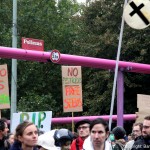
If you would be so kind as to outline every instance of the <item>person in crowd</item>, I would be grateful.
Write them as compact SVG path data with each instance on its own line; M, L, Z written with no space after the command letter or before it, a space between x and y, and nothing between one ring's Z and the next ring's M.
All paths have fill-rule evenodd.
M73 141L71 145L71 150L82 150L83 148L83 143L85 139L89 136L90 132L90 120L86 119L85 119L83 120L82 120L78 122L75 124L75 128L77 129L78 137L75 139Z
M112 146L113 149L115 145L115 138L113 133L111 132L110 131L109 138L108 139Z
M138 137L142 135L143 123L136 123L134 124L133 125L133 130L132 131L135 137L136 140Z
M125 146L126 142L125 140L126 132L124 128L120 126L116 126L118 127L113 128L112 133L114 134L115 140L115 145L113 149L116 150L123 150Z
M38 139L38 143L37 143L39 150L57 150L59 149L55 146L55 142L53 137L48 135L49 134L42 134L44 135L40 135Z
M48 131L50 132L45 132L45 133L39 136L37 144L39 148L39 150L59 150L57 149L62 150L70 150L70 146L72 141L74 137L73 133L67 129L61 128L63 129L59 129Z
M135 141L141 137L142 133L143 124L141 123L134 123L133 126L132 133L134 137L131 141L127 142L125 146L125 150L131 150L132 147Z
M135 141L132 147L132 150L149 150L150 148L150 115L148 116L147 116L144 118L142 132L142 136Z
M31 122L27 121L25 121L21 123L16 127L15 134L15 140L12 146L11 146L10 150L37 150L37 148L35 147L37 143L38 137L38 130L36 126Z
M6 138L7 135L9 130L8 127L6 119L0 119L0 150L8 150L8 145L4 144L7 143Z
M13 133L9 133L7 136L7 140L11 146L14 142L14 134Z
M83 150L112 150L112 146L111 145L107 140L107 139L109 136L109 131L107 122L103 119L99 118L94 120L93 120L90 125L90 135L89 137L85 139L83 146Z
M131 150L132 147L134 143L135 137L133 132L132 134L131 132L130 137L129 136L128 134L129 139L128 137L128 141L125 145L125 146L124 150Z
M14 134L12 133L8 133L8 136L7 134L6 139L4 143L5 147L7 147L7 149L11 149L10 148L14 142Z
M128 138L127 136L128 142L132 140L133 140L133 133L129 134L128 133Z

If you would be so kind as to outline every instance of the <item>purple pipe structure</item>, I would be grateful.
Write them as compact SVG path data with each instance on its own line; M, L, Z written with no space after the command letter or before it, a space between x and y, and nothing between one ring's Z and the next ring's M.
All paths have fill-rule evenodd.
M75 123L77 122L84 119L88 119L92 121L93 120L97 118L102 118L107 121L109 120L109 116L108 115L104 115L102 116L89 116L75 117L71 118L73 117L64 117L56 118L52 118L52 124L71 124L73 119L74 123ZM136 119L137 117L137 115L135 114L125 114L124 116L123 114L123 119L128 121L131 120L131 121ZM113 121L116 121L118 117L116 116L118 115L113 115L112 118ZM8 120L8 124L10 124L10 120Z
M56 64L71 65L79 65L85 67L99 68L104 69L113 70L115 69L116 61L117 60L111 60L98 58L81 56L64 54L61 54L60 57L60 61ZM15 48L5 47L0 47L0 56L1 58L5 58L25 60L43 62L49 62L50 60L50 58L51 52L43 52L31 50L27 50ZM139 73L150 74L150 65L148 64L144 64L131 62L119 61L119 69L129 72L134 72Z
M117 89L117 116L118 114L117 121L117 125L119 125L123 126L123 122L124 118L123 113L124 108L123 107L124 101L123 92L124 88L123 81L123 73L122 71L139 73L148 74L150 74L150 65L148 64L144 64L131 62L119 61L118 70L119 70L118 74ZM110 70L114 70L116 65L116 60L112 60L97 58L81 56L64 54L60 54L60 61L56 64L67 65L77 65L85 67L99 68L104 69ZM42 62L48 62L52 61L50 59L51 52L43 52L31 50L20 49L16 48L4 47L0 47L0 57L3 58L17 59L24 60ZM63 122L64 118L53 118L52 121L55 122ZM74 117L74 121L79 120L79 118ZM65 116L65 121L64 123L68 122L67 121L67 119ZM107 119L110 117L108 116L107 115L108 118ZM68 121L69 123L70 121L70 120Z
M118 115L117 120L117 126L123 126L123 120L122 117L123 119L123 115L124 101L124 75L122 71L118 71L117 84L117 117Z
M17 59L24 60L32 61L43 62L48 62L48 61L50 58L50 52L42 52L33 50L29 50L14 48L4 47L0 47L0 57L3 58Z
M109 115L105 115L103 116L87 116L77 117L73 117L73 119L75 123L81 120L86 119L93 120L97 118L103 118L103 119L108 121L109 119ZM59 118L52 118L52 124L67 124L72 123L72 117L63 117ZM135 115L137 114L125 114L127 115L123 115L123 119L126 120L135 120L137 116ZM112 120L115 120L113 121L117 120L118 116L117 118L117 115L113 115L112 118Z

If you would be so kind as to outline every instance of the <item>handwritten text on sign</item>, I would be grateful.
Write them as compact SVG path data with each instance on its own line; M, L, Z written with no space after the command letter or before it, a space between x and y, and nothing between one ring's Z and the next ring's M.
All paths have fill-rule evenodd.
M9 95L8 80L7 65L0 65L0 109L3 109L10 108Z
M82 111L82 84L81 71L81 67L79 66L62 66L62 75L63 91L63 108L64 112L75 112Z
M16 127L17 127L18 124L22 123L22 122L27 120L34 123L37 127L39 129L46 132L50 130L51 128L51 124L52 112L50 111L44 111L40 112L27 112L13 113L13 117L12 121L11 132L14 132Z

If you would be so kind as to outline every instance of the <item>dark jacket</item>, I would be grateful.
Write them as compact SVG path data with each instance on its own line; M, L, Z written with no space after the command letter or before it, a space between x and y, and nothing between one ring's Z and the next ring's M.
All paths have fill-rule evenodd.
M18 141L15 141L11 147L10 150L22 150L21 145L22 144ZM38 150L36 147L32 150ZM1 150L1 149L0 148L0 150Z
M131 150L150 150L150 139L145 139L141 136L141 137L137 139L139 140L136 140Z
M117 140L115 145L113 149L114 150L124 150L125 144L118 140Z
M0 140L0 150L9 150L10 145L5 139L1 139L3 140Z

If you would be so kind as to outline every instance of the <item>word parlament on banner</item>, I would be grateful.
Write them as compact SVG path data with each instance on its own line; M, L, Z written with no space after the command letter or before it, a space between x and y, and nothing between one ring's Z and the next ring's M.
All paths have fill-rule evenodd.
M126 6L125 7L124 11L123 16L127 24L131 27L135 29L143 29L149 26L150 24L150 1L148 0L130 0Z

